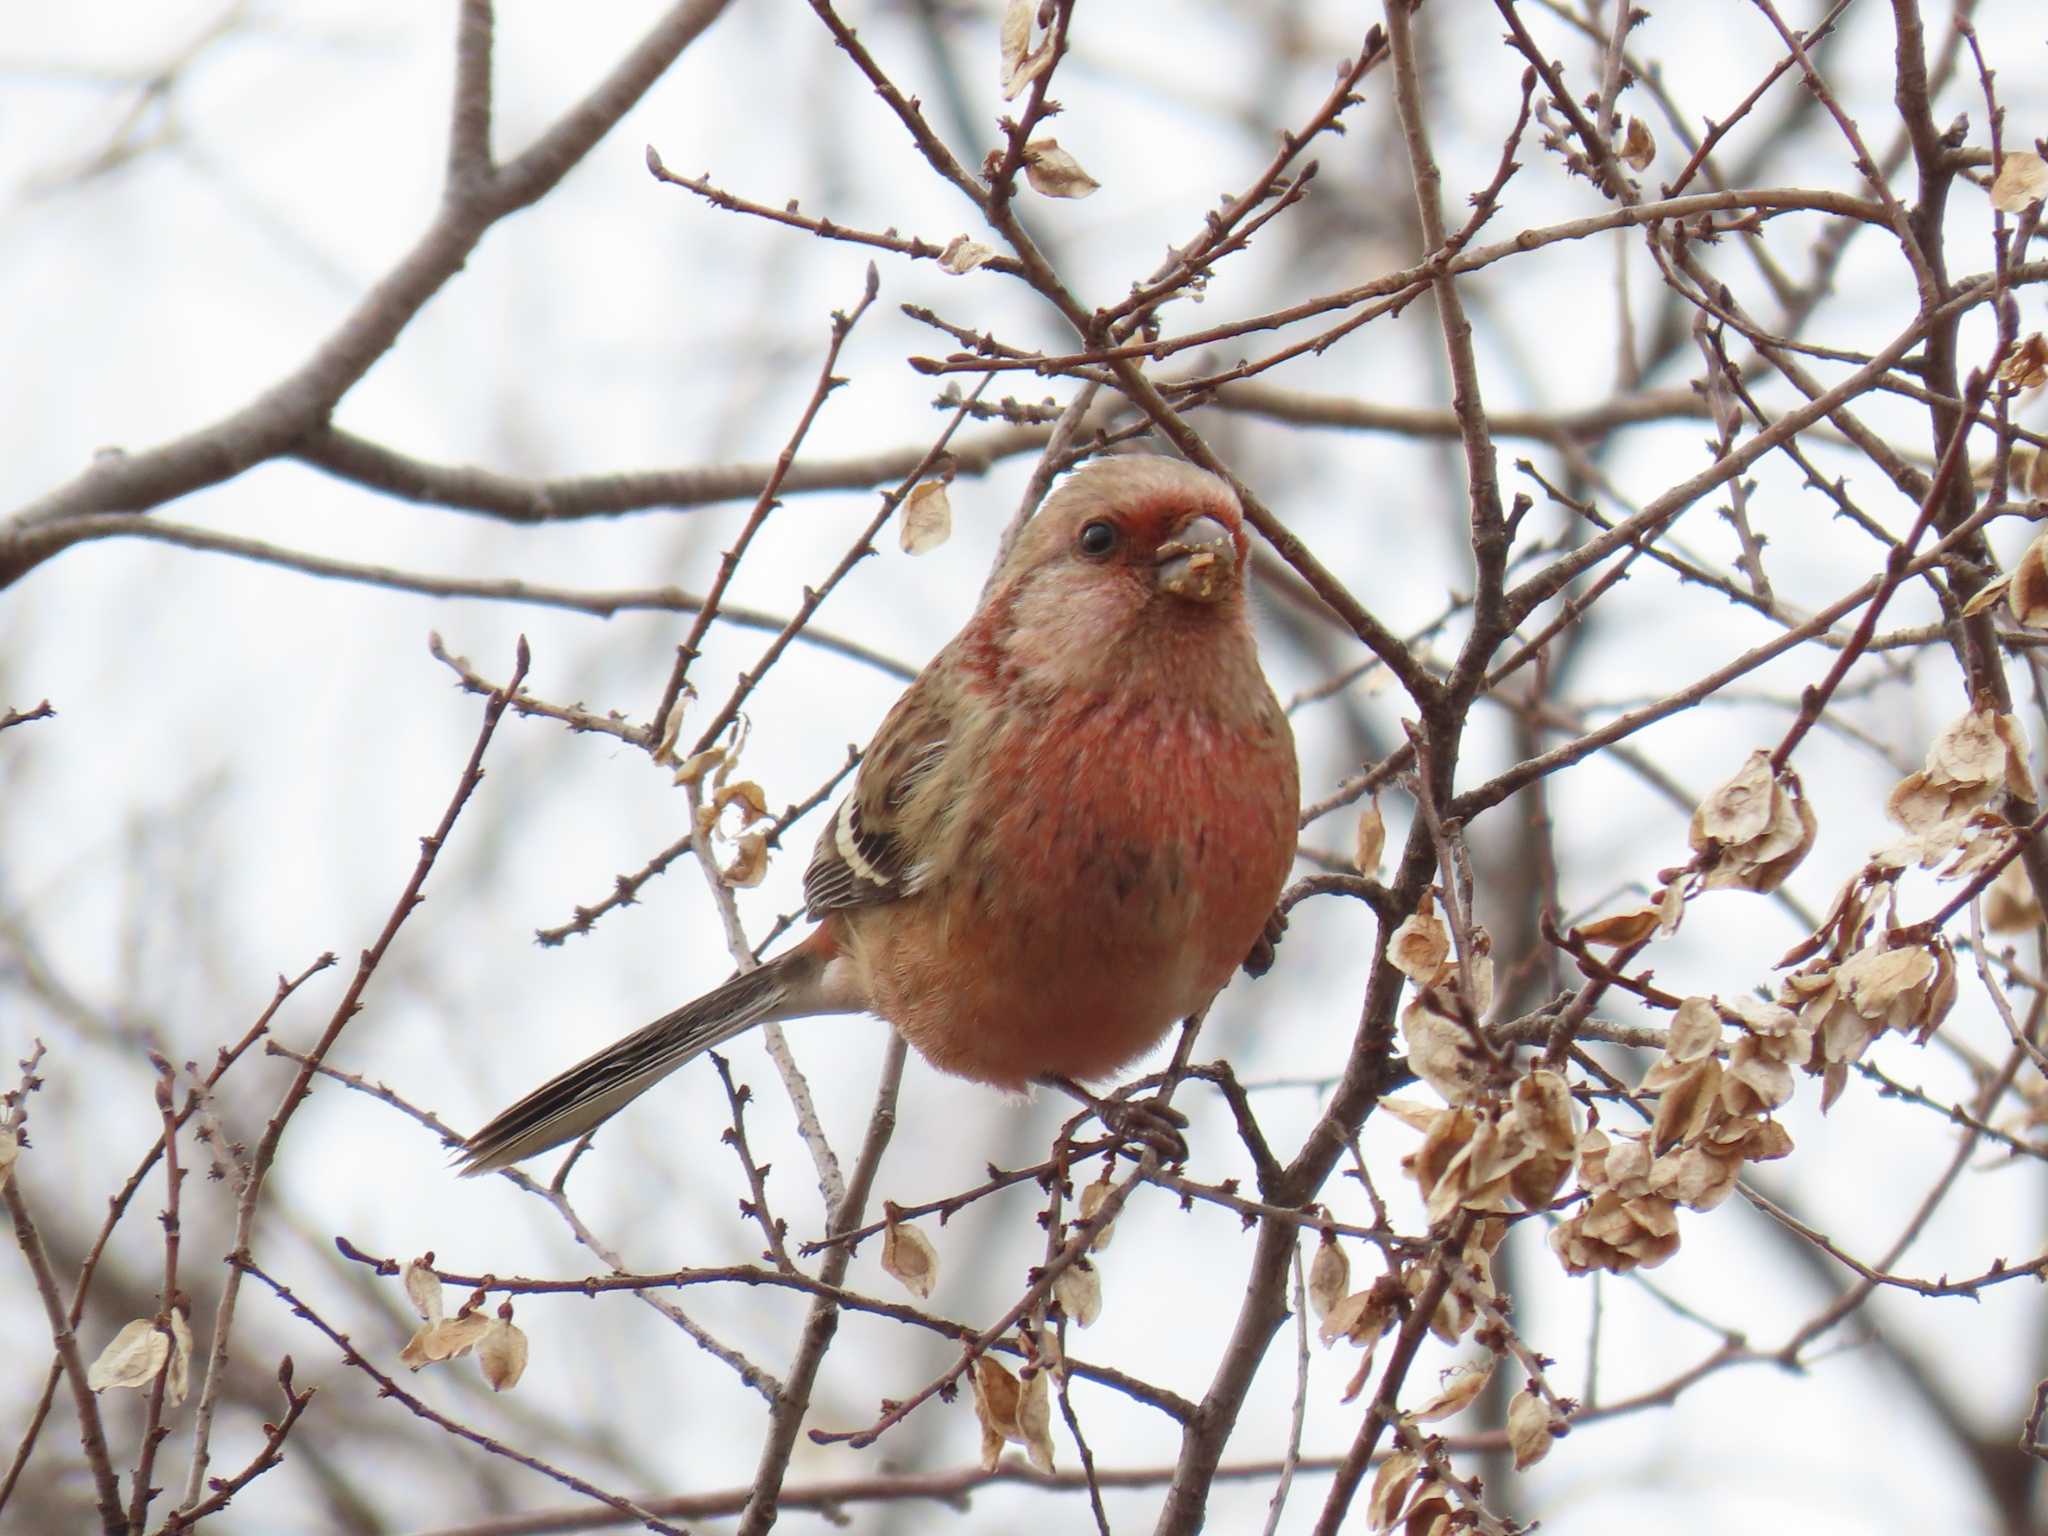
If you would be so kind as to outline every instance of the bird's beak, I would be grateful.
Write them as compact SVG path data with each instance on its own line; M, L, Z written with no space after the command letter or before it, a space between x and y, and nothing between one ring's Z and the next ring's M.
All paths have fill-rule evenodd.
M1160 590L1188 600L1210 604L1219 601L1235 586L1237 552L1231 531L1218 519L1202 515L1189 521L1175 536L1159 547L1155 581Z

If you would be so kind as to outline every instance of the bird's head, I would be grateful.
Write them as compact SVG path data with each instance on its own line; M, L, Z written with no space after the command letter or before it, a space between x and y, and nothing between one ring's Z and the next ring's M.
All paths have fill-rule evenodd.
M1229 605L1241 600L1247 544L1239 501L1224 480L1188 464L1163 457L1134 455L1095 460L1065 479L1022 533L1005 566L1003 584L1046 584L1078 594L1120 589L1124 603L1158 597L1199 605Z
M1204 665L1205 648L1221 644L1251 655L1244 581L1248 547L1239 500L1225 481L1193 466L1164 457L1131 455L1093 461L1066 479L1017 538L985 611L994 638L1014 666L1040 680L1089 688L1139 681L1148 673L1159 686L1185 689Z

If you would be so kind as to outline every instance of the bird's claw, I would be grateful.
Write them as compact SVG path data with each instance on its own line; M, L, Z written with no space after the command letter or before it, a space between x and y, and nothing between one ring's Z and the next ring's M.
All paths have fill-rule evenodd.
M1276 958L1277 947L1288 926L1288 917L1277 909L1268 918L1263 930L1242 963L1243 970L1253 978L1261 977L1270 969Z
M1189 1147L1181 1133L1189 1124L1187 1116L1170 1105L1155 1098L1137 1099L1121 1095L1106 1099L1097 1096L1073 1080L1057 1074L1048 1074L1039 1081L1077 1099L1097 1118L1120 1146L1154 1150L1164 1166L1186 1162Z
M1182 1133L1189 1125L1188 1117L1170 1105L1155 1099L1133 1099L1117 1098L1098 1102L1094 1111L1107 1130L1126 1146L1151 1149L1158 1153L1162 1165L1185 1164L1190 1151Z

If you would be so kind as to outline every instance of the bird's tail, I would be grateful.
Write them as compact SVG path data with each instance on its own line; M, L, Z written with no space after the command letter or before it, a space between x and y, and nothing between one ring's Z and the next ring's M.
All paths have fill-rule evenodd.
M457 1161L460 1174L470 1176L501 1168L587 1133L694 1056L760 1024L817 1010L809 1006L827 958L815 944L805 943L729 981L593 1055L523 1097L466 1140Z

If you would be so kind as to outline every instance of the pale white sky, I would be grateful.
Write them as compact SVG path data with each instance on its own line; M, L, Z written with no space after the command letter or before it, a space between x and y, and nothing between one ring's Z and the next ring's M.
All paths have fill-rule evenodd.
M9 1061L37 1034L52 1045L35 1119L37 1196L84 1231L155 1125L136 1030L202 1062L321 950L345 959L286 1009L280 1034L311 1040L441 812L480 716L425 648L430 628L494 678L527 634L538 696L645 716L685 622L646 614L613 620L377 592L137 541L74 548L0 597L0 708L50 698L61 716L0 738L0 919L27 927L94 1020L82 1039L0 972L0 1045ZM117 78L157 66L215 18L209 5L22 7L0 52L0 508L32 501L107 449L150 446L231 412L304 357L425 226L437 195L453 24L441 6L310 3L256 6L141 121L166 141L81 178L135 97ZM550 199L505 223L342 405L337 424L430 460L546 475L772 458L812 383L830 311L857 299L868 254L722 214L646 175L642 146L744 195L941 240L973 229L805 8L739 3ZM683 798L637 751L508 719L452 847L334 1059L469 1127L549 1073L725 973L724 943L702 879L686 864L562 949L532 943L680 833ZM1951 1452L1853 1329L1802 1379L1751 1366L1696 1386L1675 1409L1583 1429L1526 1478L1522 1507L1561 1531L1980 1528ZM1030 211L1092 302L1112 301L1267 157L1272 125L1298 120L1328 83L1323 63L1274 78L1238 7L1165 2L1086 8L1055 129L1104 190ZM395 1357L403 1327L322 1256L330 1239L497 1273L579 1274L594 1263L542 1207L499 1182L458 1183L433 1139L379 1103L326 1086L290 1130L265 1256L363 1344ZM343 558L589 588L707 584L743 506L524 530L386 499L283 463L187 498L162 516ZM759 1401L647 1309L615 1299L524 1302L534 1364L514 1400L492 1404L452 1373L410 1383L458 1416L520 1441L531 1415L586 1421L665 1492L745 1483L762 1421ZM1428 622L1466 578L1438 449L1231 419L1215 437L1253 485L1395 630ZM608 1128L574 1186L587 1217L647 1270L750 1259L717 1075L700 1063ZM1075 1352L1199 1395L1236 1304L1251 1243L1221 1211L1182 1214L1156 1189L1126 1216L1105 1266L1106 1311ZM945 348L896 306L918 302L1027 346L1060 333L997 278L881 259L882 300L855 334L807 450L823 456L928 441L941 420L903 356ZM1491 406L1585 404L1614 391L1613 245L1562 245L1474 285ZM1275 236L1223 272L1190 328L1374 275L1414 259L1377 200L1408 195L1381 130L1391 81L1375 76L1351 137L1325 141L1309 254ZM1249 1079L1332 1075L1354 1028L1369 942L1364 908L1309 902L1269 980L1228 990L1205 1038ZM1879 1252L1952 1145L1940 1123L1854 1090L1824 1123L1804 1078L1789 1123L1800 1152L1767 1175L1855 1253ZM885 542L819 620L916 667L965 617L1029 465L955 485L953 543L915 563ZM1612 598L1570 685L1588 701L1661 693L1765 637L1762 621L1645 571ZM880 1194L911 1204L1041 1154L1059 1106L1015 1104L912 1063ZM810 792L872 728L901 685L841 657L799 649L757 695L747 766L778 807ZM497 149L511 154L614 60L660 8L623 0L602 8L502 7ZM1657 1287L1768 1344L1816 1310L1823 1295L1735 1201L1696 1217ZM1519 77L1491 6L1436 0L1432 109L1453 223L1497 160ZM2035 1289L2012 1285L1966 1302L1872 1306L1966 1388L1986 1434L2015 1434L2034 1366ZM1592 763L1554 786L1575 909L1685 858L1683 818L1621 771ZM1693 118L1729 112L1773 55L1749 6L1665 6L1635 37ZM1824 831L1792 889L1818 907L1875 842L1891 769L1825 734L1801 749ZM1971 1176L1902 1267L1963 1272L2039 1251L2038 1176L2030 1167ZM1442 404L1434 319L1420 306L1280 375L1286 385L1388 403ZM1729 992L1764 981L1795 928L1763 900L1716 895L1657 956L1660 986ZM829 572L875 502L867 493L792 499L739 574L733 600L782 614ZM1008 1306L1042 1241L1021 1193L936 1229L946 1315L988 1321ZM1875 568L1785 465L1759 468L1780 592L1818 608ZM943 1365L935 1344L853 1317L822 1381L814 1423L852 1428ZM1651 1387L1716 1345L1634 1284L1605 1281L1601 1398ZM828 1127L850 1153L872 1092L883 1026L835 1019L792 1030ZM1763 705L1677 718L1637 741L1697 793L1783 730L1784 712ZM1584 1384L1591 1284L1564 1281L1530 1229L1518 1321L1569 1391ZM802 1450L793 1480L966 1463L977 1445L967 1409L933 1404L872 1452ZM1819 335L1869 349L1912 313L1896 253L1865 236L1844 266ZM391 1407L377 1466L413 1483L397 1530L473 1514L440 1463L470 1456ZM765 1055L750 1041L733 1058L759 1095L750 1128L797 1234L816 1231L818 1202ZM2016 134L2048 128L2035 7L2007 0L1979 13ZM994 1487L966 1515L860 1511L856 1530L1083 1528L1079 1502ZM1965 701L1940 665L1850 708L1909 757ZM1830 79L1885 143L1890 24L1868 7L1830 47ZM801 1313L793 1301L742 1291L690 1296L692 1314L779 1370ZM1091 1388L1074 1398L1102 1466L1170 1462L1173 1425ZM1640 500L1707 462L1698 422L1635 433L1603 467ZM244 1294L251 1367L284 1348L338 1399L363 1388L265 1294ZM1490 237L1602 206L1529 146ZM1293 1394L1292 1350L1274 1349L1229 1459L1278 1454ZM1305 1450L1341 1452L1359 1415L1337 1401L1353 1357L1315 1352ZM945 31L984 125L996 112L994 14L966 7ZM1310 710L1297 719L1309 798L1355 767L1341 721ZM289 1466L239 1500L229 1530L309 1531ZM865 7L862 35L933 102L929 60L897 9ZM19 1264L0 1263L0 1338L17 1361L43 1355ZM795 904L808 825L742 908L754 935ZM1363 28L1348 6L1301 7L1302 56L1335 64ZM220 1110L231 1134L253 1138L284 1069L252 1061ZM767 637L720 625L693 674L715 701ZM1198 1178L1244 1174L1214 1100L1191 1094ZM1886 1070L1952 1098L1968 1086L1952 1058L1886 1041ZM1414 1215L1397 1163L1413 1134L1375 1121L1366 1145L1381 1187ZM1270 1488L1219 1486L1210 1529L1257 1530ZM1852 184L1833 140L1825 164L1771 156L1758 182ZM1290 1151L1313 1119L1314 1094L1282 1088L1260 1099ZM1954 271L1989 266L1988 213L1957 213ZM563 1491L507 1465L493 1474L508 1506L563 1505ZM1901 529L1910 509L1844 456L1866 508ZM1678 540L1724 562L1733 542L1703 506ZM1277 642L1268 655L1282 697L1323 676ZM22 1422L35 1371L0 1379L0 1435ZM1924 453L1924 412L1890 401L1870 415ZM148 1275L154 1206L130 1219L119 1256ZM1509 750L1498 717L1479 717L1470 779ZM1151 1491L1111 1496L1116 1530L1150 1528ZM1309 1529L1326 1480L1301 1479L1282 1529ZM1806 657L1745 685L1787 695L1818 675ZM1951 1026L1989 1051L1997 1026L1975 999ZM1585 49L1558 29L1545 40L1589 89ZM1364 713L1392 741L1404 701L1387 690ZM601 1465L588 1445L540 1444L579 1471ZM893 1297L870 1246L852 1283ZM1983 113L1967 77L1935 114ZM1349 846L1348 815L1306 835L1318 847ZM1655 275L1636 250L1629 276L1643 314ZM1889 619L1928 617L1910 593Z

